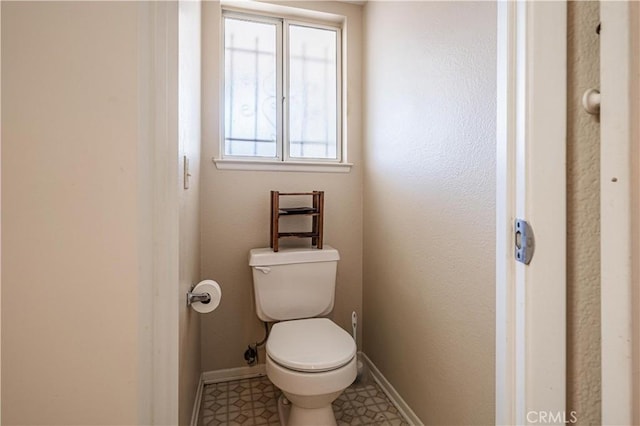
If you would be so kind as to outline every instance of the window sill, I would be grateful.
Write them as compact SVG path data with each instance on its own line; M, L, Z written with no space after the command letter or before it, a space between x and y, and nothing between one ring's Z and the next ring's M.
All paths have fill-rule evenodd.
M263 171L309 172L332 173L350 173L353 163L321 162L314 162L290 161L286 162L280 161L267 161L228 159L222 159L212 158L218 170L240 170Z

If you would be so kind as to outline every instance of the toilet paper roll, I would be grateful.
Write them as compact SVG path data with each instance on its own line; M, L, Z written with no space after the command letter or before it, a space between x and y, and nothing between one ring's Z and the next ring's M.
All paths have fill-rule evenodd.
M200 313L209 313L216 309L220 303L222 294L221 289L218 283L212 280L204 280L197 284L192 291L194 293L208 293L212 299L207 303L199 302L195 302L190 305L196 311Z

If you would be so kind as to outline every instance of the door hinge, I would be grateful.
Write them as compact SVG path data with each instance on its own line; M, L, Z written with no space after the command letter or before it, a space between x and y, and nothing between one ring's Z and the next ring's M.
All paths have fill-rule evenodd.
M516 218L515 223L515 256L516 260L527 265L531 262L535 249L535 242L533 229L529 223L522 219Z

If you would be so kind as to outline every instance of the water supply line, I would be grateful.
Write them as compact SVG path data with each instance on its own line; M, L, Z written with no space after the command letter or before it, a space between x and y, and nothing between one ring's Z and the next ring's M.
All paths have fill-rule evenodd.
M244 358L248 365L253 365L258 363L259 361L258 348L264 345L267 340L269 335L269 331L268 322L264 322L265 331L265 335L262 341L253 344L249 344L247 349L244 353Z

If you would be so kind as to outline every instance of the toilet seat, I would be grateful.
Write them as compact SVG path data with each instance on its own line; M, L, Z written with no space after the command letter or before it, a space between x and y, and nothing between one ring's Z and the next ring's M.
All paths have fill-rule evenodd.
M267 354L273 361L286 368L297 371L310 373L331 371L347 365L354 357L357 349L352 337L344 330L327 318L311 318L309 319L285 321L274 324L270 333L266 346Z

